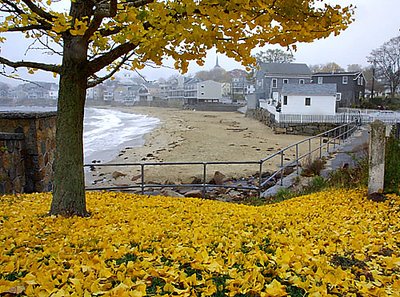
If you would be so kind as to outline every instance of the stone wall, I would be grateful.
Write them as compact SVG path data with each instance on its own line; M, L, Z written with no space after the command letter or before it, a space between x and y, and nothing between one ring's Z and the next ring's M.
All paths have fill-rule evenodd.
M21 133L0 133L0 194L9 193L20 193L24 192L25 179L24 148L24 135Z
M236 112L240 107L244 106L240 104L233 104L213 103L198 103L200 104L186 105L185 108L188 109L192 109L200 111L209 111L228 112Z
M293 123L276 123L274 127L273 126L274 132L274 133L279 134L305 135L306 136L314 136L332 129L337 127L340 125L328 123L309 123L305 124Z
M2 112L0 115L0 132L19 134L23 136L23 144L21 144L21 160L23 160L25 172L25 181L23 187L23 192L40 192L52 190L53 171L52 167L54 158L55 148L56 112L34 112L30 113L10 112ZM16 155L10 154L2 156L8 160L4 161L16 164L21 161L16 160Z
M300 135L313 136L325 132L338 126L338 124L326 123L277 123L275 120L275 116L269 112L265 109L260 108L246 111L246 116L256 119L273 129L274 133L279 134L285 134Z

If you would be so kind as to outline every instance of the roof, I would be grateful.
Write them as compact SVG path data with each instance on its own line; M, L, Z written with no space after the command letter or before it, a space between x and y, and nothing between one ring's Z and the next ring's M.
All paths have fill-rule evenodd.
M335 96L337 92L337 88L336 84L284 84L281 93L283 95L303 95L307 96L309 95L330 96Z
M260 63L260 66L261 70L269 74L283 74L302 75L311 75L312 73L308 66L306 64L300 63Z
M355 71L357 72L320 72L312 74L312 76L331 76L329 77L336 76L356 76L358 79L358 75L359 76L364 74L360 71Z

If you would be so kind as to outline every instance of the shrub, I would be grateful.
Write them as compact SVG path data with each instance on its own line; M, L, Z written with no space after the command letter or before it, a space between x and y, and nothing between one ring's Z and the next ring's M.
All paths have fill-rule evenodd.
M337 188L343 188L347 189L361 187L368 185L368 171L369 169L368 164L368 160L367 156L357 160L357 165L353 167L344 167L334 171L329 174L328 181L328 185Z
M302 175L310 177L311 176L318 176L324 167L325 163L326 163L325 159L319 159L311 160L311 158L308 158L305 163L302 167L303 167Z
M400 189L400 140L398 136L400 132L399 129L399 124L392 129L392 132L386 144L385 159L385 165L384 188L384 193L395 193L399 194L400 192L399 187Z

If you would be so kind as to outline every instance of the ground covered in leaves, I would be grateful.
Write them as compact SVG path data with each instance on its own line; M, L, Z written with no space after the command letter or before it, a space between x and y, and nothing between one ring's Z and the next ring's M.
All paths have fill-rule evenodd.
M61 218L45 216L51 200L50 194L38 194L0 197L0 295L57 296L157 296L161 295L200 296L400 296L400 197L391 195L385 202L378 203L367 200L365 190L333 190L292 199L278 204L255 207L199 199L155 197L110 193L87 193L88 208L93 215L89 218Z

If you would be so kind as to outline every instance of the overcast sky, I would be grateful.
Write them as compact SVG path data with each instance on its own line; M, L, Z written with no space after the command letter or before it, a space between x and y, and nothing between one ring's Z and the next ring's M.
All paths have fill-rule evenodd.
M344 5L352 4L356 6L355 16L355 20L348 29L343 32L338 36L332 36L326 39L320 40L305 44L298 44L298 48L294 55L297 63L305 63L309 65L318 64L324 64L330 62L335 62L344 68L351 64L360 64L364 66L368 66L367 57L372 50L377 48L393 37L400 35L400 0L337 0L330 2L335 2ZM1 55L8 58L13 59L22 58L26 60L36 58L30 55L24 56L26 48L26 42L23 37L15 37L9 39L6 44L1 46ZM144 76L149 80L155 80L161 77L166 78L178 72L168 68L154 69L148 67L140 72ZM188 73L194 73L201 70L209 70L215 65L216 57L215 51L210 51L204 66L200 67L196 64L192 62ZM240 64L220 54L218 54L220 66L227 70L231 70L237 68L243 68ZM43 80L56 82L50 74L40 73L28 76L23 71L19 71L21 76L34 80ZM271 48L280 48L275 46L265 46L267 47L255 49L254 53ZM46 61L55 60L55 57L46 57ZM0 80L10 83L10 81L0 77ZM166 61L166 64L173 65L171 61ZM43 55L40 54L39 58L43 60Z

